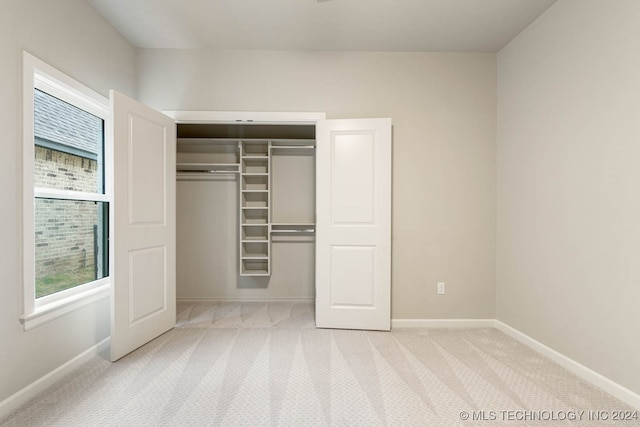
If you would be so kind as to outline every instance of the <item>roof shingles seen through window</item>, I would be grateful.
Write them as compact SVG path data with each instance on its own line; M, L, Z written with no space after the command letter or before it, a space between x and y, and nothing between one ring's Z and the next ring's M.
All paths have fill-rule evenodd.
M34 96L35 118L34 129L35 137L96 155L102 146L103 128L103 123L102 119L39 90L35 90Z

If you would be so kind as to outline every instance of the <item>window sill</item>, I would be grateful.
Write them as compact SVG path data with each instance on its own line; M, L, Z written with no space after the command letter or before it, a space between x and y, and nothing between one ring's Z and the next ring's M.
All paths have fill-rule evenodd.
M65 314L102 299L110 296L111 292L111 283L107 282L99 286L77 294L72 295L66 298L60 299L45 305L39 307L32 313L23 315L20 319L25 331L30 330L45 323L49 322Z

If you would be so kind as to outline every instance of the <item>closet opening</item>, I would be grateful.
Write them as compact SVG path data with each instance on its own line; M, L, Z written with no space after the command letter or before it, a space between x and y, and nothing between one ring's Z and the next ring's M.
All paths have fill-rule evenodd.
M177 123L176 203L177 237L176 268L176 290L178 300L315 300L315 176L316 126L312 124L273 124L240 122L236 123Z

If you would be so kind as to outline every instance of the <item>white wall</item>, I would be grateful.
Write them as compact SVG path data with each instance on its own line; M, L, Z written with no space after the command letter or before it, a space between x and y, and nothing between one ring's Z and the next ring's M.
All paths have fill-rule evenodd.
M640 27L640 2L633 0L560 0L498 54L498 164L497 253L497 318L541 342L635 392L640 393Z
M83 0L40 1L36 0L2 0L0 7L0 55L2 62L0 69L0 142L2 150L0 157L0 192L2 199L0 206L0 264L2 275L0 286L0 402L34 381L101 341L109 335L109 300L103 300L25 333L18 319L21 314L21 223L22 219L20 140L21 124L20 120L22 51L26 50L102 94L107 95L109 87L133 94L135 50L120 36Z
M393 197L392 317L397 318L495 318L495 154L496 96L496 59L494 54L369 53L140 50L138 54L138 99L158 109L175 110L314 111L326 112L328 118L391 117L394 124ZM447 282L447 295L436 296L437 281Z

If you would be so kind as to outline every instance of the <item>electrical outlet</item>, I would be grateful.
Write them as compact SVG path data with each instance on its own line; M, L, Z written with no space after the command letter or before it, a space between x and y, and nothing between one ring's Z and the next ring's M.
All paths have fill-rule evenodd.
M442 295L446 294L445 293L445 282L438 282L437 285L437 294Z

